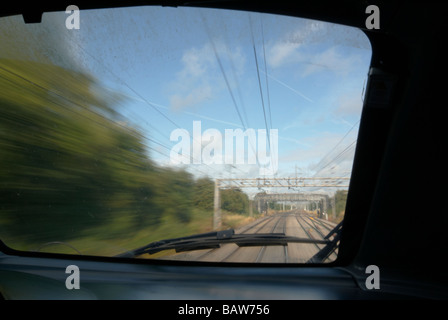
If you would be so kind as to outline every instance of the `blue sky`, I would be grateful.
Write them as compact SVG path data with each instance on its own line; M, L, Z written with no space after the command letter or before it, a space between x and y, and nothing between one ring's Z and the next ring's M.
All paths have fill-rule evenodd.
M151 157L162 165L172 165L168 151L178 143L169 139L174 129L184 129L192 134L193 121L201 121L202 130L214 129L223 134L226 129L248 128L255 129L278 129L278 177L299 176L347 176L351 165L362 104L362 94L371 57L370 44L360 30L326 23L295 18L239 12L151 7L146 8L131 8L128 12L109 10L97 12L81 12L80 30L63 30L71 43L71 55L108 88L119 91L128 98L120 110L130 123L139 126L151 140L147 140ZM206 173L213 177L258 177L258 167L254 165L238 165L186 165L189 171L199 174ZM254 44L258 63L258 73L254 51Z

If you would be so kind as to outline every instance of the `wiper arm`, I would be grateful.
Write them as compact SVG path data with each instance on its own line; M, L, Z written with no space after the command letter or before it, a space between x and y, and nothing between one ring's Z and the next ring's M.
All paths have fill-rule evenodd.
M205 249L210 249L219 248L221 244L234 243L240 247L255 246L271 246L278 245L285 246L289 243L308 243L327 244L331 241L327 239L319 240L307 238L302 238L287 236L283 233L265 233L243 234L236 234L232 228L227 230L199 234L185 237L169 239L153 242L145 246L135 250L130 253L126 253L119 256L138 256L146 253L153 254L165 250L173 249L177 252Z
M342 221L332 230L323 238L328 241L327 245L324 247L318 252L310 259L306 262L309 263L321 263L325 261L338 247L338 245L342 228ZM330 242L329 239L334 235L333 239Z

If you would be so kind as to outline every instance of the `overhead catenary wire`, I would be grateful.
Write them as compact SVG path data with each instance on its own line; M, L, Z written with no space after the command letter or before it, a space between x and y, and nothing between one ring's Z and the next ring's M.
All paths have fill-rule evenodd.
M205 28L206 32L213 49L219 68L226 84L227 89L231 97L234 107L243 126L244 130L247 130L247 123L244 122L240 109L237 103L225 71L213 38L209 30L205 17L201 15ZM248 142L256 156L256 164L260 165L258 154L255 150L252 142L248 137ZM266 120L266 113L264 112L265 125L267 133L268 145L269 150L270 148L270 136ZM261 91L261 86L259 72L258 74L258 78L260 86ZM258 71L258 61L257 63L257 73ZM239 171L244 172L238 168L237 168ZM253 40L253 33L251 33L252 37ZM264 102L263 104L263 111L264 109ZM228 54L228 47L227 52Z
M270 96L269 87L268 74L267 63L265 46L264 33L262 19L260 20L261 28L261 32L263 48L264 64L265 76L266 88L268 104L268 108L270 125L270 129L272 129L272 116L271 109Z
M157 108L154 104L150 102L145 98L138 92L130 86L120 77L113 72L106 66L100 61L97 59L80 45L77 43L76 45L95 61L95 62L101 66L106 70L120 82L126 87L130 90L142 100L142 101L153 109L161 115L176 127L179 128L181 127L171 119ZM194 160L198 160L202 165L204 165L212 170L214 170L211 166L206 163L205 163L194 158L193 153L190 154L194 164ZM198 141L193 138L193 142L199 143ZM184 156L185 157L186 156L182 154L182 156ZM169 150L171 150L170 147ZM164 147L167 148L169 147Z
M253 49L256 68L259 88L262 107L263 114L265 125L266 131L267 133L269 132L268 127L266 113L264 102L263 93L260 76L259 67L256 48L253 30L252 26L252 22L250 14L249 15L249 21L251 34L252 44ZM270 134L267 134L268 142L269 150L271 145L270 140Z
M221 72L223 77L232 100L234 106L242 125L245 130L247 129L247 124L242 117L242 113L239 108L232 90L221 60L219 56L218 51L209 31L204 17L202 16L206 31L208 36L214 52ZM102 66L112 75L117 79L127 88L131 91L149 106L157 112L167 120L175 126L179 128L180 126L171 119L157 108L154 104L150 102L126 82L118 76L81 46L79 43L75 43L79 48L89 56L98 64ZM265 124L266 124L267 133L269 132L266 122L266 115L264 111ZM268 133L267 136L269 147L270 149L270 136ZM252 142L249 138L249 143L252 149L254 149ZM258 70L258 62L257 65L257 69L259 81L260 83L260 78ZM258 165L259 164L258 155L255 151ZM203 164L210 168L210 166L204 163ZM235 169L244 172L238 168ZM263 110L264 108L264 102L263 104ZM252 36L253 39L253 33Z
M126 87L130 90L136 95L145 103L175 126L175 127L179 128L181 127L170 118L158 109L154 104L150 102L138 92L134 89L125 81L120 77L113 72L105 65L86 50L80 45L77 43L75 44L86 54L91 58L99 65L101 66L114 77ZM194 161L195 159L193 155L194 154L189 154ZM210 168L211 168L208 164L203 164L205 165ZM171 149L165 146L165 148ZM192 139L197 142L194 138ZM182 156L184 156L183 153Z
M326 162L324 162L329 156L342 142L356 126L357 125L359 124L360 120L359 120L355 122L355 123L338 142L320 161L316 166L319 169L316 169L316 174L322 170L322 169L328 165L328 162L327 164L322 164ZM330 163L334 160L332 160L329 163Z
M181 127L161 111L138 92L134 89L125 81L122 78L118 76L100 61L81 46L79 43L75 42L75 45L80 49L98 64L104 68L119 81L127 88L131 91L141 99L150 107L154 110L164 118L176 127Z
M330 161L325 165L318 170L315 175L316 175L329 166L333 163L335 164L335 165L340 163L343 158L344 154L348 152L353 148L356 146L357 139L352 142L343 150L338 154ZM337 161L339 162L336 162Z
M163 112L154 104L147 99L130 85L127 81L118 75L105 65L105 61L90 53L79 43L73 40L72 45L76 46L82 52L89 57L93 62L102 67L125 87L138 97L148 106L173 125L178 128L181 127L176 122ZM240 109L232 91L231 85L224 69L224 67L218 53L218 49L212 41L211 41L214 51L217 56L218 63L227 87L232 98L234 105L244 129L246 129L248 124L247 117L243 117L244 113L244 107ZM153 139L146 137L139 132L146 140L163 148L169 150L167 146ZM264 110L265 125L268 134L269 131L266 118L266 110ZM270 134L267 135L268 142L268 146L270 149ZM261 83L259 72L258 76L261 91ZM257 162L259 165L258 154L255 152L257 156ZM251 141L250 140L251 147L254 148ZM209 167L206 163L202 163ZM261 95L263 100L262 90ZM257 73L258 71L258 65L257 67ZM263 104L263 110L264 108L264 102ZM239 168L236 169L241 171Z
M229 82L225 71L217 50L216 46L209 29L205 17L201 15L203 23L204 24L206 33L212 46L213 51L218 64L220 70L223 77L235 109L243 127L246 131L247 125L243 119L242 114L239 108Z
M239 99L242 112L247 127L250 127L249 119L247 115L246 108L240 86L232 54L229 43L229 39L224 24L222 34L221 34L224 39L224 43L226 51L227 57L230 67L233 78L233 80L236 85L236 89Z

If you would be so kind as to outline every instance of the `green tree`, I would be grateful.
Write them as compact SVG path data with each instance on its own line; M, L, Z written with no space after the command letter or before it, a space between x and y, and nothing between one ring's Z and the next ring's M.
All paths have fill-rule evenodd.
M339 219L344 215L345 211L346 204L347 200L347 196L348 192L347 190L337 190L335 193L334 197L335 199L335 204L336 218Z
M345 213L345 210L347 199L348 190L337 190L334 194L329 200L330 206L327 213L330 215L330 211L332 213L334 209L335 216L334 218L338 221L342 220Z
M194 182L192 176L187 171L164 168L158 170L157 177L153 181L156 185L156 192L154 200L157 206L162 213L162 215L169 215L180 222L185 223L190 221L193 204L193 188Z
M240 189L236 188L227 189L221 190L221 208L228 211L241 214L247 214L249 209L249 199L247 195Z
M208 178L200 178L195 182L194 187L193 202L196 207L207 210L213 210L214 202L214 182Z

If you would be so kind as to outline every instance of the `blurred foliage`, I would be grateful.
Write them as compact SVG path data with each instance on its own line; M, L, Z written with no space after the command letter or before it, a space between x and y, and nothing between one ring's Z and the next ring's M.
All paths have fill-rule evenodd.
M337 190L334 195L334 199L336 215L336 219L339 221L343 219L345 212L346 205L348 192L347 190Z
M111 106L120 104L118 95L100 95L96 90L97 84L88 76L51 65L22 61L0 60L0 178L1 226L2 234L20 235L29 241L67 240L78 236L83 230L97 226L118 217L127 221L126 227L157 222L157 216L143 214L143 210L150 213L155 205L150 200L155 188L145 177L154 173L154 166L145 155L145 146L142 138L136 130L120 125L118 115Z
M212 217L214 184L209 178L196 179L185 171L158 167L149 157L144 138L138 130L125 124L117 109L124 99L118 94L105 90L88 75L52 65L33 62L0 59L0 239L14 248L14 243L37 245L53 241L68 241L85 237L105 240L128 237L141 230L165 230L167 224L176 224L173 232L182 233L181 226L191 222L198 210L209 211ZM247 195L238 190L223 190L223 210L239 213L246 213L248 209Z
M235 188L230 189L225 189L221 191L221 208L224 210L236 213L243 214L249 214L249 199L247 195L241 189Z
M193 201L194 205L200 208L207 210L213 210L214 202L214 182L207 178L199 178L196 182L194 189L193 196Z

